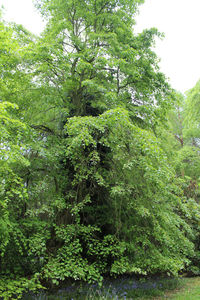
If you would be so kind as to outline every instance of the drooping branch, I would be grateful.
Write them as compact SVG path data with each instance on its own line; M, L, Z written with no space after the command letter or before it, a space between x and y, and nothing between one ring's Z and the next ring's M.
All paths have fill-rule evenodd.
M31 125L30 127L35 129L38 130L39 130L50 133L50 134L55 135L55 132L51 129L48 127L44 125Z

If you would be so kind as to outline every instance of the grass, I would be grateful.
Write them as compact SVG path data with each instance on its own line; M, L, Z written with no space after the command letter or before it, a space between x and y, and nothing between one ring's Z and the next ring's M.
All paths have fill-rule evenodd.
M180 289L178 289L172 292L169 292L165 293L164 297L155 298L153 298L157 300L162 299L181 300L199 300L200 298L200 277L196 277L194 278L190 278L184 279L184 286Z

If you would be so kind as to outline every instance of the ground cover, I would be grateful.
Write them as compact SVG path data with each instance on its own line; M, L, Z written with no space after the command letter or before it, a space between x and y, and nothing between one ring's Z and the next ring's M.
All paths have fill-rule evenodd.
M183 286L179 289L174 290L176 291L172 291L165 293L164 297L160 297L156 299L164 299L183 300L199 300L200 298L200 277L196 277L194 278L190 278L184 279L183 284Z
M91 285L87 284L69 284L63 287L56 291L49 293L30 294L24 295L23 300L76 300L85 300L89 299L98 300L102 299L106 300L110 299L114 300L131 299L151 299L156 297L161 296L165 297L165 291L175 290L179 289L185 285L184 279L180 278L154 278L148 279L142 278L138 279L129 277L124 277L116 279L111 280L111 279L104 280L101 288L96 284Z

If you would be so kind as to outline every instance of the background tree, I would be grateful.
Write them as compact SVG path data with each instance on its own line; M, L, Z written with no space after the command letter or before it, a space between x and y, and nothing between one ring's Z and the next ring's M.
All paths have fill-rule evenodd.
M185 216L193 231L195 236L194 245L195 243L195 254L192 259L192 263L188 268L189 271L195 274L199 274L199 200L199 180L200 176L199 161L199 147L198 143L199 139L198 110L198 82L195 87L186 93L186 97L177 94L178 100L178 107L170 112L168 116L168 126L161 132L162 146L170 160L170 164L174 166L177 178L180 180L180 185L183 191L184 195L182 199L187 207L188 212Z

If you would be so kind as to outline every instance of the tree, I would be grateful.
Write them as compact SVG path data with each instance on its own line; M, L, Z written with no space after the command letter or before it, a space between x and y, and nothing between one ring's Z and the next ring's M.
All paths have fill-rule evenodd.
M187 269L190 273L198 275L199 273L199 208L199 178L200 173L199 164L199 133L198 102L198 96L199 86L197 82L195 87L186 93L186 97L177 94L178 102L178 106L173 110L169 112L168 119L168 127L161 131L162 147L168 155L171 165L173 165L175 169L177 178L179 178L179 183L183 191L182 201L185 203L187 214L183 215L180 211L179 213L191 227L195 237L193 241L195 248L195 253L191 258L192 262Z
M189 263L189 258L193 253L192 232L183 216L188 209L181 200L182 191L167 157L154 133L165 119L167 110L173 105L174 96L163 74L159 72L156 56L152 49L155 36L159 35L156 29L147 30L136 36L133 31L134 17L139 5L144 1L67 0L37 0L37 7L48 20L47 26L40 39L15 26L11 34L15 35L20 54L14 68L19 70L20 77L16 76L14 81L19 87L19 93L16 93L15 101L19 107L19 117L26 125L29 134L22 137L22 142L26 145L22 155L28 163L16 169L28 193L26 205L20 200L17 206L22 207L15 219L18 225L17 238L5 244L7 254L1 261L1 272L19 274L25 276L39 273L40 278L47 284L56 284L68 278L85 280L89 282L100 281L105 274L114 275L126 273L153 274L160 272L169 272L175 274ZM13 101L9 95L3 92L3 100ZM10 207L9 211L14 219L14 212ZM9 67L7 73L12 74L13 70ZM10 57L15 58L15 50Z
M0 221L1 245L0 249L1 257L5 256L5 253L8 248L7 247L11 239L16 239L15 233L19 230L18 218L23 211L27 200L27 194L23 184L23 180L19 176L15 170L21 168L23 168L28 165L28 161L23 157L22 149L25 149L22 140L27 127L21 121L14 119L9 111L17 108L17 106L7 102L0 102L0 154L1 158L0 163L0 211ZM3 257L1 261L3 266ZM14 212L18 209L18 213Z
M38 1L38 6L43 14L50 18L42 40L39 44L39 59L43 68L40 72L41 76L39 80L44 80L49 89L59 90L59 104L66 108L69 116L80 115L98 115L106 110L120 106L132 111L132 117L147 126L154 126L158 119L163 117L163 112L170 104L171 92L163 74L158 72L156 55L151 49L155 36L159 34L156 29L147 30L137 36L133 34L134 16L141 1L107 1Z

